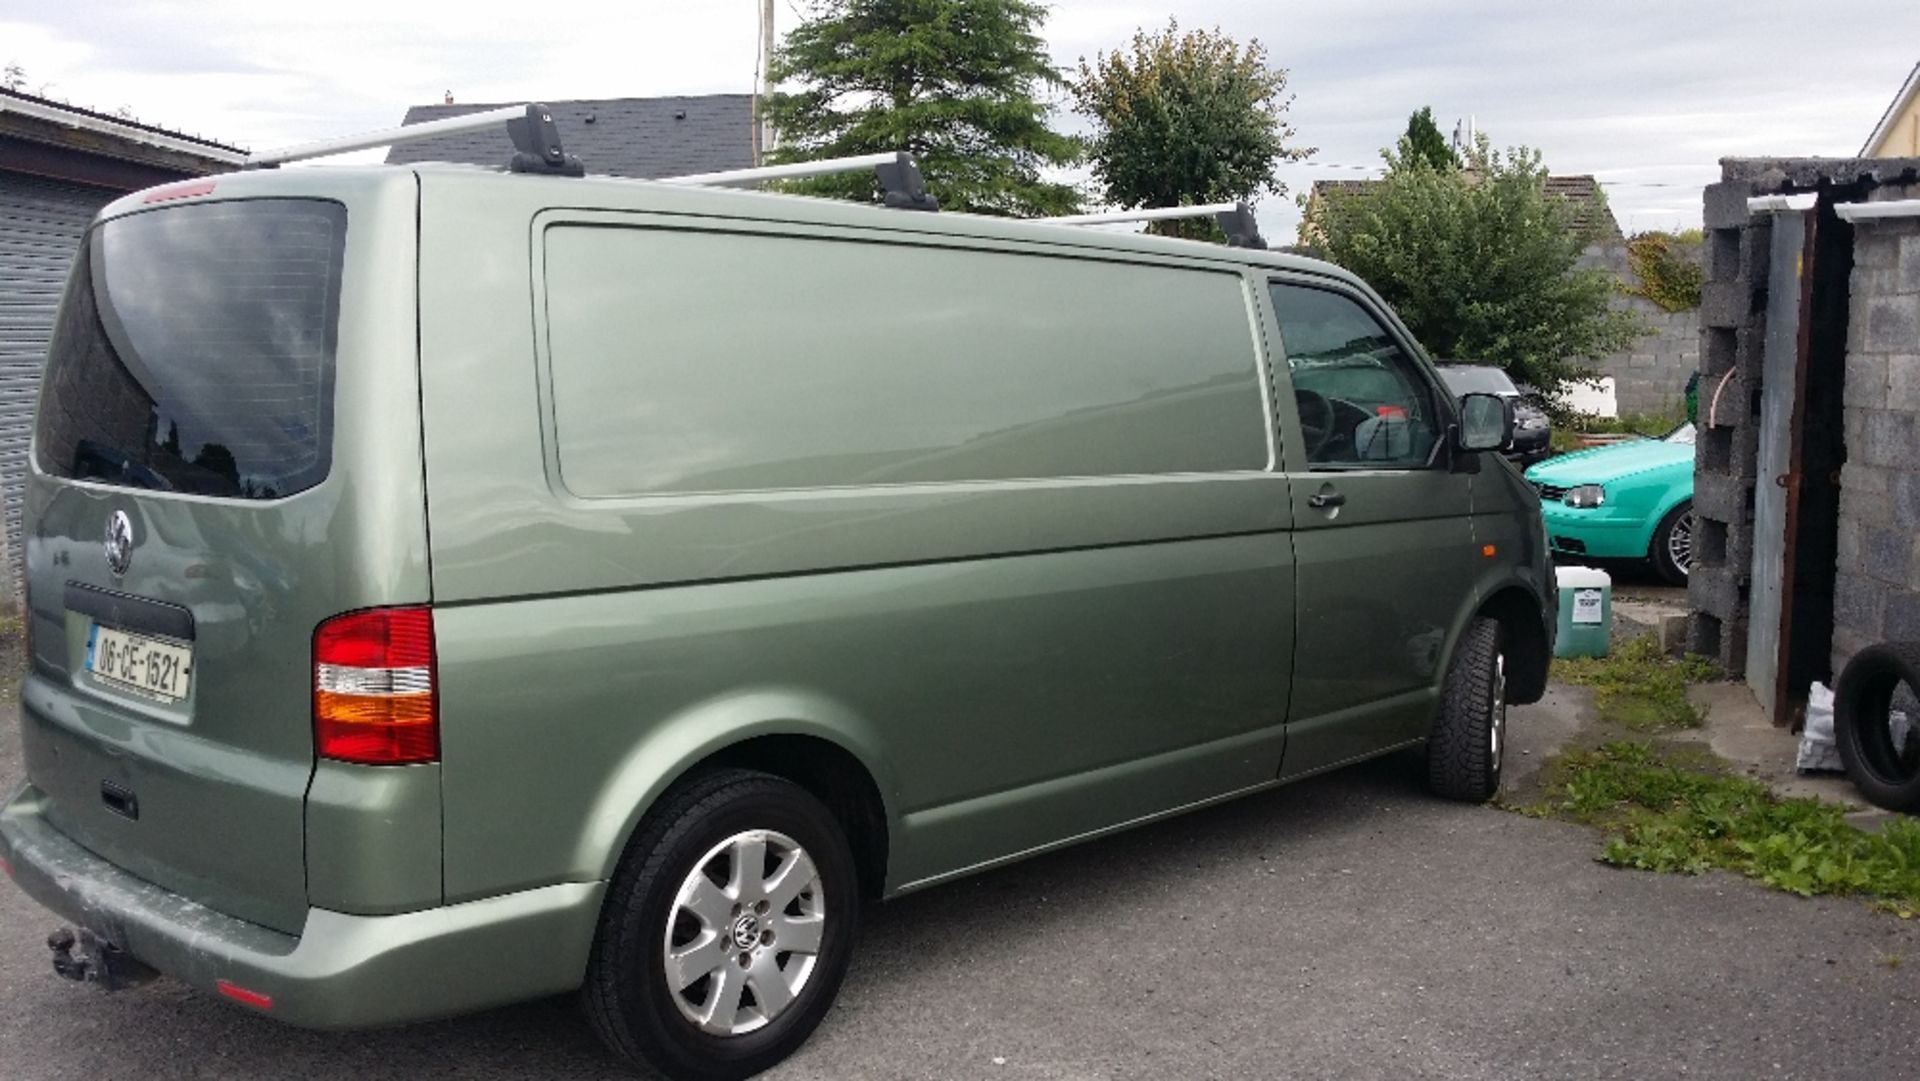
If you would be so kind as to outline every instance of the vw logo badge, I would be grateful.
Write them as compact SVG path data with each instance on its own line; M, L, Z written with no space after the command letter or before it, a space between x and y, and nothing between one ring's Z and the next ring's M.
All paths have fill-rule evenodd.
M104 551L110 569L116 576L124 575L130 564L134 542L133 529L130 519L124 511L116 510L107 518L104 539Z

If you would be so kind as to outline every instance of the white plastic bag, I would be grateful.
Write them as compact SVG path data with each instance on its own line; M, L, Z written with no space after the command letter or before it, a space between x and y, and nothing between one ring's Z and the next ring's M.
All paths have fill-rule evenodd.
M1814 683L1810 688L1805 722L1796 760L1796 770L1801 773L1822 772L1843 772L1844 767L1837 750L1834 733L1834 696L1830 688L1820 683Z

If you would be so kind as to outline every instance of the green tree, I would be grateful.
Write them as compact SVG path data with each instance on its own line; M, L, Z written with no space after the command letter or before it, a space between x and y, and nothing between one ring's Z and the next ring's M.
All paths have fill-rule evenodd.
M1423 107L1410 116L1406 132L1402 139L1403 151L1410 156L1417 157L1442 170L1451 170L1459 167L1459 158L1447 140L1433 120L1431 107Z
M1498 154L1483 135L1458 170L1443 170L1414 153L1404 138L1397 152L1385 152L1388 167L1384 178L1362 190L1321 197L1301 231L1307 250L1355 272L1380 292L1434 357L1498 364L1514 378L1552 394L1568 380L1590 374L1588 362L1620 350L1646 331L1632 315L1609 306L1615 282L1605 271L1581 269L1577 263L1592 235L1575 227L1569 206L1544 192L1545 171L1536 152L1520 147Z
M1094 122L1088 152L1104 200L1124 208L1151 208L1254 199L1261 193L1285 194L1285 186L1273 176L1278 163L1308 157L1313 149L1288 146L1296 133L1285 118L1292 100L1286 93L1287 71L1269 66L1266 48L1256 39L1242 45L1218 30L1181 32L1171 19L1166 29L1153 35L1138 29L1128 49L1099 54L1091 64L1083 56L1070 86L1078 110ZM1218 227L1211 220L1155 223L1164 231L1190 235L1217 235Z
M1050 63L1039 33L1046 8L1026 0L817 0L801 24L786 35L769 68L773 81L798 85L794 92L773 94L766 111L781 140L769 160L782 163L905 149L916 156L931 192L945 209L998 215L1033 216L1073 213L1081 196L1072 185L1042 179L1041 169L1075 164L1083 153L1079 141L1047 127L1048 106L1036 96L1064 82ZM880 193L870 174L853 174L801 181L792 187L819 194L877 202Z

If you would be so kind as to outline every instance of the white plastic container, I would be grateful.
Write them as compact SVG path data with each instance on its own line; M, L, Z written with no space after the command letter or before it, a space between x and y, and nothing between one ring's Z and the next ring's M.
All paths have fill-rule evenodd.
M1554 653L1556 657L1599 657L1607 655L1610 645L1612 624L1610 575L1603 571L1586 567L1556 567L1556 585L1559 596L1558 625Z

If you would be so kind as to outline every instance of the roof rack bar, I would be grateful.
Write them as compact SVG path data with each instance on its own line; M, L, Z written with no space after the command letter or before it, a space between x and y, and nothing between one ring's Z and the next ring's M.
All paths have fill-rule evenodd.
M859 171L897 163L901 156L898 151L856 156L662 178L660 182L680 185L733 186L751 185L765 181L795 179Z
M1037 219L1052 224L1075 225L1090 225L1184 219L1212 216L1216 219L1230 247L1265 249L1267 244L1260 234L1252 208L1246 202L1226 202L1211 204L1106 212Z
M1094 213L1043 218L1037 220L1052 224L1071 225L1107 224L1193 218L1233 212L1239 209L1240 203L1225 202L1214 204Z
M460 116L361 134L316 141L277 150L251 154L245 159L246 166L256 168L385 146L395 145L448 134L498 125L527 116L528 106L521 104Z

